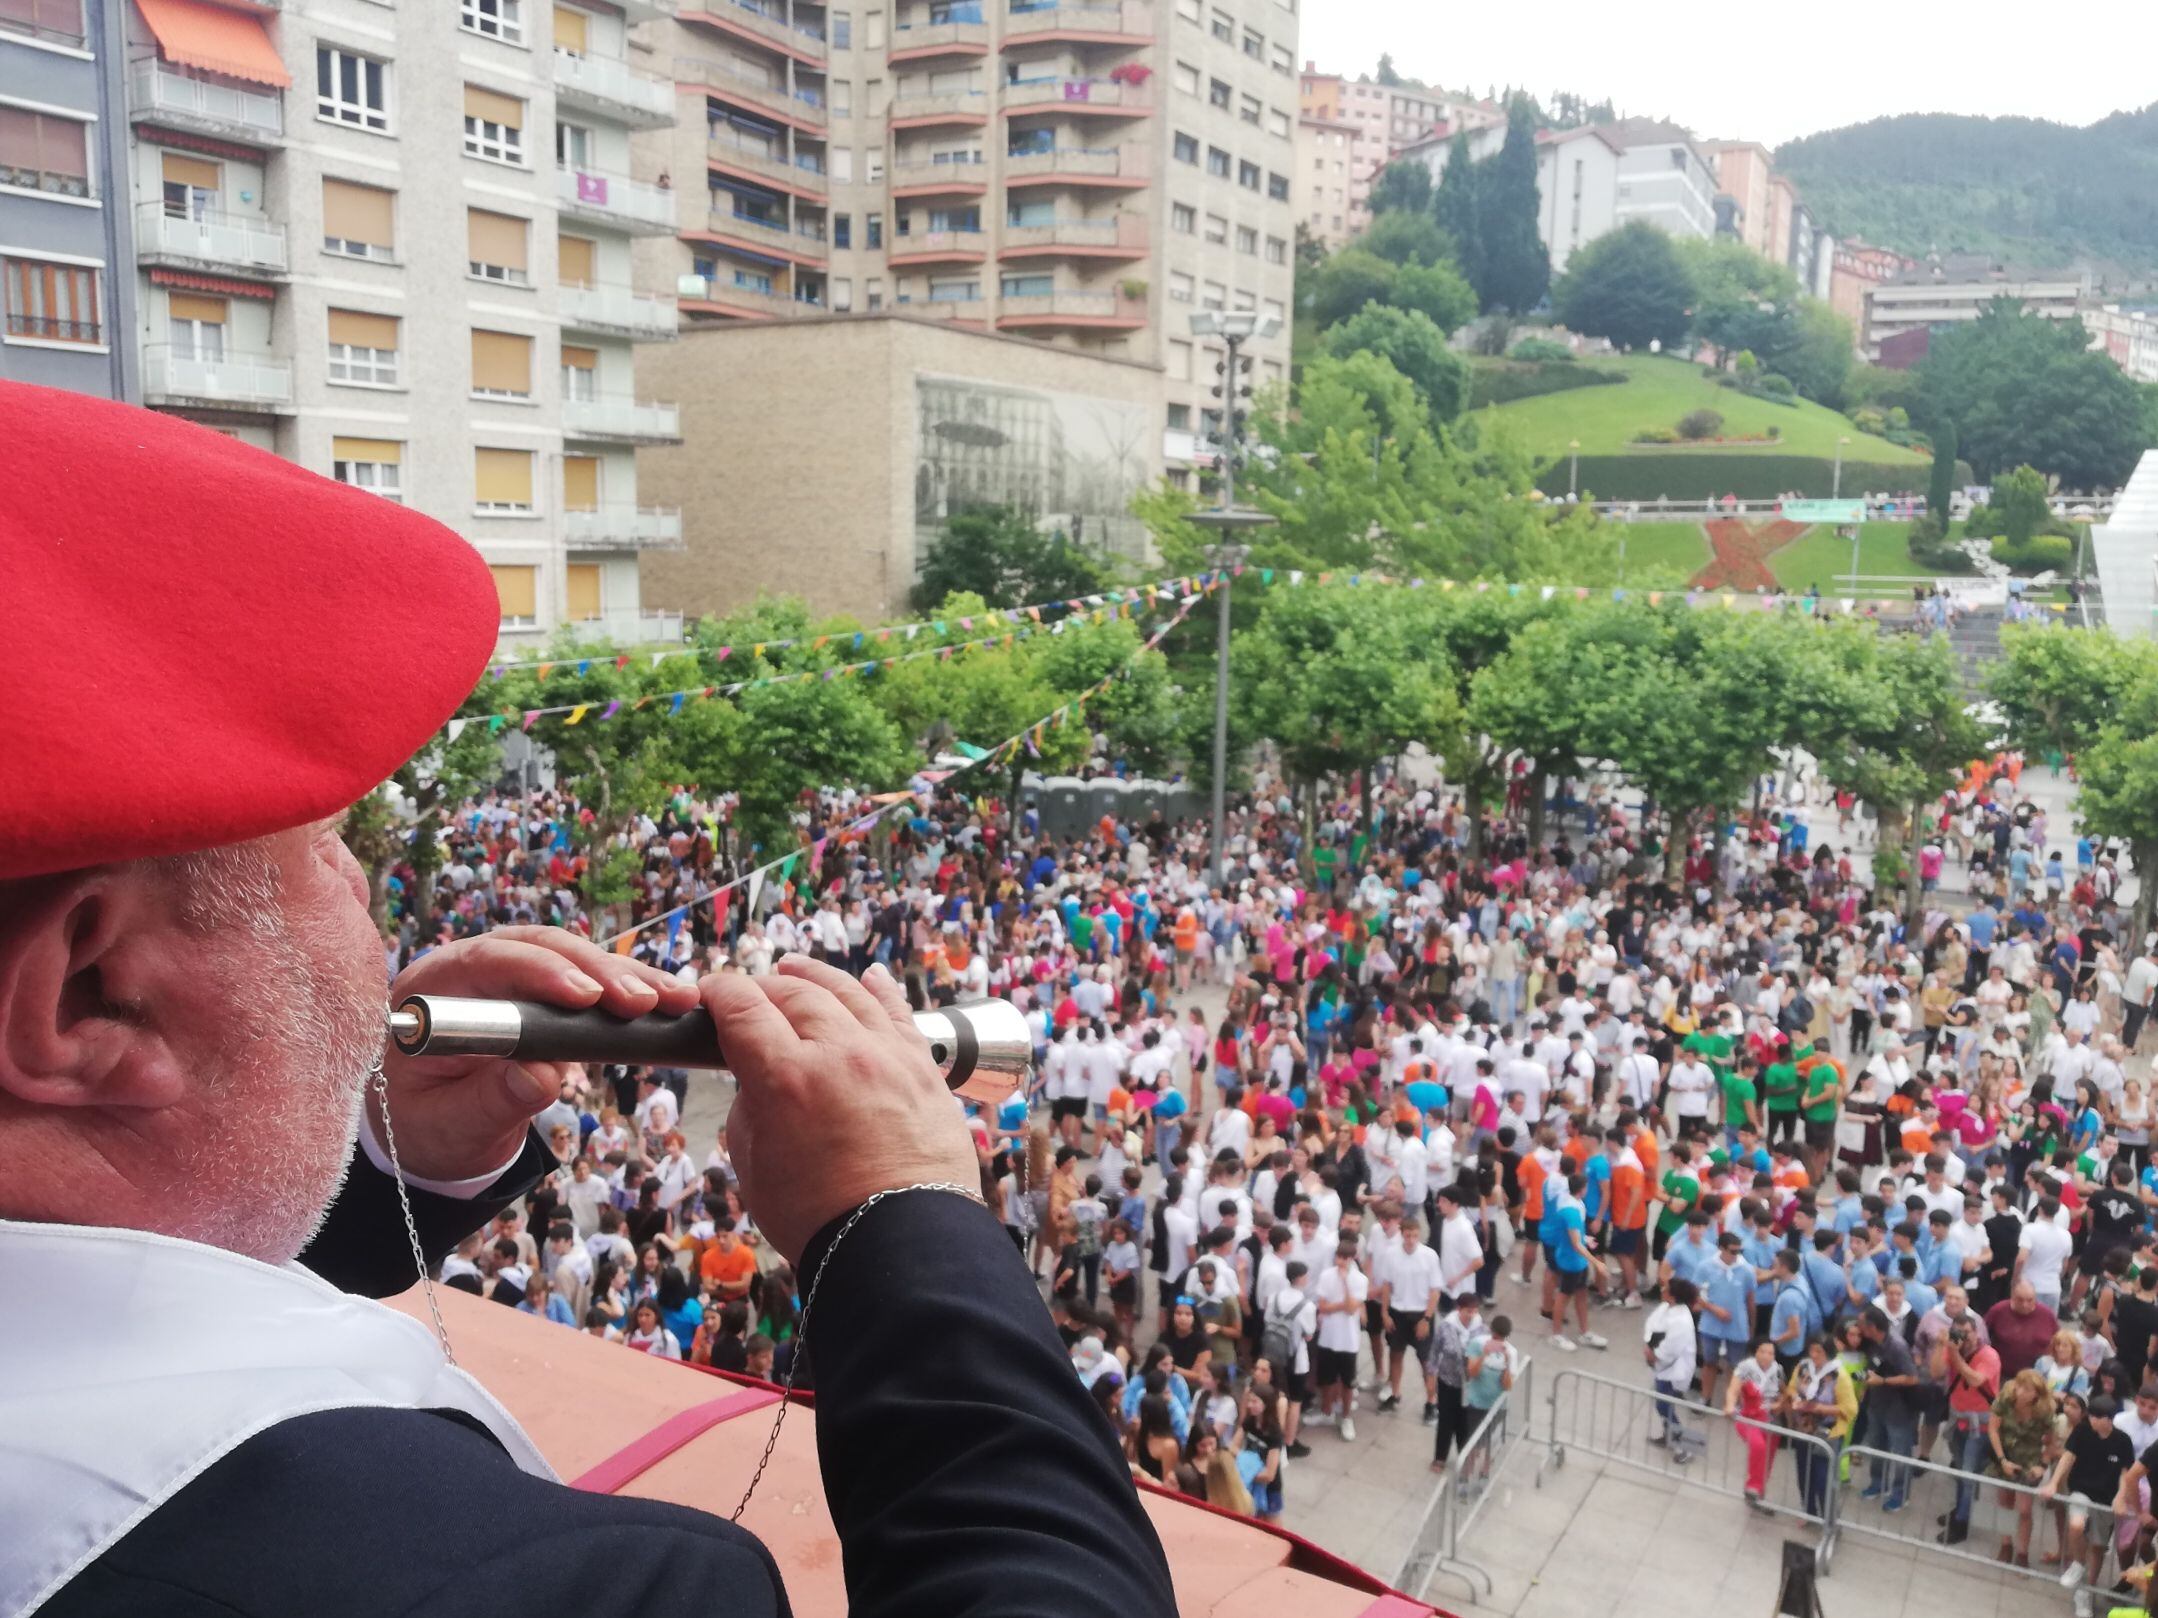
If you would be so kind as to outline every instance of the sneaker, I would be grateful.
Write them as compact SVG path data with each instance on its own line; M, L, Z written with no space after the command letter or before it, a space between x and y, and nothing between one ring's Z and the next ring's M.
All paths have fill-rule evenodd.
M1573 1352L1577 1345L1570 1339L1564 1335L1554 1334L1550 1340L1551 1346L1566 1352Z
M1906 1499L1901 1497L1892 1497L1882 1501L1881 1508L1884 1514L1891 1514L1901 1512L1908 1503Z
M2062 1588L2075 1589L2085 1579L2085 1569L2081 1561L2071 1562L2061 1575L2059 1581Z
M1399 1396L1390 1392L1381 1394L1377 1400L1375 1408L1381 1412L1390 1412L1399 1407Z
M1427 1402L1423 1408L1421 1419L1425 1425L1435 1425L1438 1414L1438 1406L1434 1403Z
M1582 1345L1592 1349L1608 1349L1609 1341L1606 1337L1594 1332L1584 1332L1580 1340Z
M1336 1413L1325 1411L1318 1411L1307 1415L1304 1426L1330 1426L1336 1424L1337 1418Z
M1946 1545L1955 1545L1965 1542L1969 1536L1968 1525L1951 1522L1937 1537L1937 1542Z
M1885 1487L1880 1484L1872 1484L1863 1489L1860 1496L1861 1500L1877 1500L1885 1493Z
M1660 1431L1649 1433L1645 1438L1645 1442L1651 1446L1666 1447L1669 1443L1669 1437L1667 1433Z
M1627 1310L1641 1310L1644 1306L1644 1301L1639 1293L1629 1293L1621 1300L1620 1307Z
M1356 1435L1353 1418L1345 1417L1339 1422L1339 1433L1342 1440L1346 1442L1353 1442Z
M1675 1464L1684 1465L1690 1464L1697 1458L1694 1452L1682 1446L1676 1446L1671 1451L1671 1459Z
M1299 1441L1286 1445L1286 1452L1290 1457L1299 1459L1308 1457L1312 1452L1309 1446Z

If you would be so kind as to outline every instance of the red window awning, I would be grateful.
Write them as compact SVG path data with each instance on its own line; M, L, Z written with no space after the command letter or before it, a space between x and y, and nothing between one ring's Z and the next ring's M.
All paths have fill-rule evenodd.
M293 82L268 36L260 15L198 0L134 0L167 61L282 89Z
M258 283L215 276L198 274L162 267L154 267L148 270L148 277L153 284L216 295L224 295L274 301L275 287Z

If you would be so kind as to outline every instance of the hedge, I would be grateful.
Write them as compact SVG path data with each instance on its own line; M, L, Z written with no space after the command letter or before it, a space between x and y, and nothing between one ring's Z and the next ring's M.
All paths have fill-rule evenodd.
M1808 498L1829 498L1836 481L1832 458L1763 451L1689 451L1683 448L1632 455L1581 455L1577 486L1585 499L1649 503L1661 498L1689 502L1731 495L1751 502L1793 492ZM1845 460L1842 465L1841 490L1849 497L1868 492L1902 493L1923 491L1930 473L1925 463L1891 464ZM1569 486L1569 461L1562 456L1539 475L1536 485L1548 495L1564 496Z
M1533 364L1479 364L1473 369L1469 403L1471 409L1584 387L1623 384L1627 379L1623 372L1579 365L1569 362L1545 362Z

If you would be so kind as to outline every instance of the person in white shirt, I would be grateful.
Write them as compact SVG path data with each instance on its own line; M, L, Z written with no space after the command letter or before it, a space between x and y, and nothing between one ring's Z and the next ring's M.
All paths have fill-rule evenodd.
M1088 1077L1087 1096L1090 1114L1098 1126L1105 1117L1111 1091L1115 1089L1128 1064L1128 1053L1120 1041L1100 1037L1091 1029L1088 1041L1082 1048Z
M1225 1096L1223 1105L1214 1112L1209 1124L1207 1140L1208 1150L1214 1154L1233 1153L1241 1160L1250 1140L1252 1124L1250 1116Z
M1415 1123L1404 1117L1394 1122L1393 1168L1402 1185L1402 1203L1405 1215L1414 1215L1424 1208L1429 1187L1427 1178L1428 1152L1417 1132Z
M2057 1197L2048 1195L2040 1199L2033 1218L2026 1222L2020 1235L2013 1279L2029 1283L2042 1305L2059 1313L2063 1265L2071 1253L2073 1242L2069 1233L2059 1222L2063 1208Z
M1644 1323L1644 1353L1657 1391L1672 1398L1687 1398L1695 1372L1698 1348L1694 1318L1690 1306L1698 1295L1692 1282L1679 1278L1665 1284L1664 1301L1648 1314ZM1654 1408L1663 1426L1648 1436L1648 1443L1669 1447L1674 1461L1684 1462L1692 1458L1681 1442L1686 1436L1676 1407L1659 1398Z
M1636 1035L1631 1042L1631 1052L1618 1064L1616 1080L1619 1098L1622 1104L1645 1113L1663 1076L1661 1066L1650 1052L1650 1041L1646 1036Z
M1476 1223L1460 1199L1460 1188L1450 1184L1439 1188L1436 1200L1440 1220L1437 1232L1439 1268L1438 1285L1449 1301L1464 1292L1477 1290L1477 1281L1485 1256Z
M1316 1209L1305 1203L1296 1210L1296 1228L1289 1254L1290 1258L1304 1262L1308 1270L1315 1276L1329 1267L1339 1240L1336 1230L1321 1224Z
M1685 1053L1671 1068L1668 1083L1681 1134L1690 1131L1705 1135L1714 1080L1712 1071L1690 1053Z
M1179 1196L1181 1186L1165 1186L1164 1195L1158 1210L1162 1237L1161 1253L1163 1265L1159 1278L1160 1329L1168 1330L1177 1287L1191 1264L1199 1236L1199 1224Z
M647 1073L640 1081L642 1092L634 1110L635 1122L649 1149L655 1149L667 1133L676 1128L679 1121L679 1106L671 1089Z
M1378 1398L1378 1409L1388 1412L1398 1406L1405 1361L1412 1358L1422 1362L1440 1300L1440 1254L1420 1241L1420 1223L1409 1217L1402 1222L1399 1245L1373 1266L1372 1278L1389 1325L1382 1344L1389 1351L1389 1363L1382 1368L1387 1390ZM1436 1393L1431 1373L1426 1369L1424 1420L1432 1420L1436 1411Z
M1319 1275L1312 1291L1318 1317L1316 1332L1316 1382L1322 1420L1337 1420L1343 1441L1353 1441L1357 1364L1364 1305L1370 1291L1369 1280L1357 1265L1354 1239L1344 1238L1337 1242L1334 1258Z

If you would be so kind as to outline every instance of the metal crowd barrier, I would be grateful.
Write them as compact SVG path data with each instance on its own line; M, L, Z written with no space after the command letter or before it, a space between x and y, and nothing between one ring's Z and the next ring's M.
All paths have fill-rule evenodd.
M2059 1545L2065 1554L2065 1499L2042 1500L2034 1486L1973 1474L1943 1463L1917 1459L1866 1446L1852 1446L1843 1451L1849 1462L1849 1476L1838 1492L1834 1513L1838 1532L1857 1532L1926 1554L1981 1564L1998 1572L2051 1581L2057 1579L2065 1563L2044 1564L2042 1553ZM1966 1541L1950 1546L1936 1539L1953 1510L1959 1486L1974 1484ZM1883 1468L1883 1482L1894 1483L1893 1467L1902 1469L1908 1480L1904 1503L1894 1514L1884 1510L1889 1492L1868 1500L1865 1495L1876 1462ZM2012 1566L1997 1559L2002 1538L2012 1541L2025 1508L2031 1513L2030 1567ZM2109 1561L2118 1553L2110 1500L2103 1502Z
M1732 1416L1694 1400L1663 1396L1652 1389L1566 1368L1553 1375L1547 1400L1550 1422L1536 1480L1541 1487L1548 1470L1562 1465L1573 1450L1691 1487L1732 1498L1744 1498L1749 1452L1739 1430L1768 1431L1776 1442L1759 1508L1808 1523L1821 1531L1815 1554L1819 1571L1828 1573L1835 1547L1837 1446L1820 1437ZM1656 1407L1667 1404L1677 1416L1684 1436L1660 1443L1666 1425ZM1801 1480L1809 1471L1821 1482L1810 1504Z
M1469 1532L1491 1498L1496 1478L1515 1449L1527 1442L1533 1411L1533 1361L1524 1360L1512 1389L1503 1393L1482 1418L1467 1441L1449 1460L1447 1474L1433 1485L1422 1521L1392 1586L1414 1599L1421 1601L1438 1573L1449 1573L1490 1594L1494 1585L1488 1572L1463 1553Z

